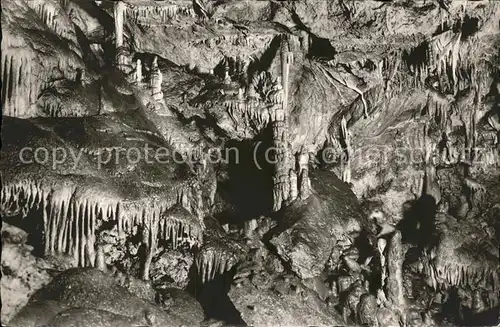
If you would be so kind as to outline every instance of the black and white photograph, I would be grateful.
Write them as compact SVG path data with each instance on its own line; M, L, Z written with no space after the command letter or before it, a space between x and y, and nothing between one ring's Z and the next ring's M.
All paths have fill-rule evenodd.
M395 327L425 327L500 326L500 0L1 0L1 146L0 150L1 278L1 327L273 327L346 326Z

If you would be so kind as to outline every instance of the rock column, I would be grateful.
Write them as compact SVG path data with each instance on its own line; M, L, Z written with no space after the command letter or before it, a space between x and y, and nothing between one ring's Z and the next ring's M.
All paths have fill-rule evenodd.
M309 154L304 146L298 156L298 160L299 182L299 197L303 200L309 197L310 191L310 181L308 176L308 172Z
M388 301L391 303L394 309L399 309L400 312L404 311L405 306L403 282L403 265L404 255L402 247L402 236L400 231L396 231L392 237L388 245L387 258L387 268L386 293Z
M152 62L151 71L150 85L151 89L151 95L154 101L154 107L157 114L165 116L171 116L172 114L167 109L164 99L164 95L162 91L162 86L163 76L158 66L158 61L156 55Z
M290 196L290 170L291 166L290 161L290 150L288 142L288 130L289 126L287 110L288 102L287 96L288 92L288 80L290 67L293 58L293 54L284 50L281 57L282 74L281 78L283 85L282 91L284 96L276 96L277 102L273 104L271 117L273 133L273 146L276 152L275 174L273 177L274 186L273 193L273 199L274 201L273 210L277 211L281 209L283 202L288 200Z
M351 145L350 134L347 128L347 122L344 116L341 121L341 134L343 139L345 143L345 160L342 160L342 166L343 170L342 179L344 182L349 183L351 182L351 162L352 150Z
M116 60L118 68L123 71L125 66L127 65L127 56L126 52L124 48L124 25L126 9L126 5L123 1L119 1L115 3L114 8L115 35L116 53Z

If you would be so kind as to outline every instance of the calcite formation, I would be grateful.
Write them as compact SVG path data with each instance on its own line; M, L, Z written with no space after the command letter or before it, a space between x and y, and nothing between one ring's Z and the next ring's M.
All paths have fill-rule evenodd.
M499 293L500 138L499 1L338 1L308 0L284 1L130 0L110 1L6 0L2 5L2 51L0 67L3 109L0 208L2 215L2 299L2 320L9 326L155 326L176 325L367 325L371 326L498 325Z
M39 212L43 223L44 253L48 255L63 253L74 257L74 265L96 267L96 238L103 225L108 222L116 224L119 236L124 237L133 233L134 228L140 227L143 241L150 254L146 257L142 275L145 279L149 278L149 264L158 240L170 240L173 246L185 242L194 247L201 242L201 232L203 224L200 220L196 206L201 205L196 198L197 189L193 184L180 182L175 192L169 191L168 195L151 192L156 187L148 187L144 180L134 186L136 194L146 191L149 196L141 195L134 195L134 190L130 189L128 194L119 191L120 178L114 181L114 186L100 184L101 171L83 161L77 162L70 168L75 175L67 175L58 167L27 165L24 173L13 175L11 170L5 166L2 182L1 204L2 212L9 213L18 213L25 216L34 211ZM16 160L15 148L5 149L4 165L10 160ZM32 174L36 172L45 169L46 173L43 179L35 180ZM11 121L11 128L15 128L15 121ZM35 126L30 126L33 132L37 130ZM187 209L180 210L175 204ZM67 146L66 151L75 150ZM88 176L83 179L77 175Z

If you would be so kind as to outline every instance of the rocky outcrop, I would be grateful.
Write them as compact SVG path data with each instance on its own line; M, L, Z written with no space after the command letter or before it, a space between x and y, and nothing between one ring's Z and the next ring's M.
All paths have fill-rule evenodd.
M104 323L112 323L116 326L132 326L138 323L158 326L166 324L173 325L182 325L181 319L173 312L165 311L150 302L138 298L117 284L113 277L95 269L77 269L69 270L55 278L51 283L37 293L32 300L37 302L39 306L54 308L52 318L45 316L50 325L64 326L75 321L84 322L92 327ZM38 320L37 310L32 310L29 318L26 312L11 321L12 326L20 326L17 321L27 323L30 318Z
M346 239L352 242L361 229L362 216L357 200L346 184L342 182L332 173L314 170L310 173L312 193L307 200L298 200L283 211L283 218L270 240L271 244L275 247L278 254L281 258L290 264L292 271L302 278L309 278L317 276L322 272L333 248L336 243Z
M39 265L36 258L32 253L33 247L27 244L28 234L21 229L2 221L2 285L1 289L2 293L2 312L1 316L3 321L8 321L25 306L32 295L39 289L51 281L52 277L48 272L43 269L43 265Z
M35 148L21 169L9 173L9 165L19 161L18 154L21 149L6 138L2 162L4 177L2 181L2 210L6 213L20 213L24 215L36 208L40 208L43 221L45 254L65 253L74 256L74 266L96 266L96 258L100 253L98 241L101 226L109 220L116 224L119 237L123 238L135 232L135 226L142 226L139 233L150 254L154 253L158 239L168 239L174 244L187 242L192 246L201 241L202 224L198 215L203 204L199 200L201 193L196 195L196 182L192 179L174 181L176 192L172 192L172 185L166 187L164 179L159 179L151 165L159 165L158 161L146 160L144 150L133 146L137 140L147 141L151 135L136 131L126 124L117 125L109 120L103 119L80 121L84 138L71 139L71 130L67 126L50 123L44 127L31 122L14 119L4 122L4 131L22 126L31 131L26 142L32 137L47 149L49 145L60 150L60 157L51 156L55 152L48 152L40 165L33 156ZM127 143L136 150L132 167L126 153L115 152ZM168 213L167 209L173 208L177 203L185 208L187 214ZM102 137L117 128L122 128L123 133L115 134L115 137ZM148 278L150 257L147 258L143 274L144 278ZM88 122L96 127L90 130L84 127ZM43 131L50 125L54 132ZM43 171L43 179L35 179ZM128 184L128 190L124 192L123 186Z
M2 269L3 321L13 316L35 291L57 274L56 280L33 298L11 323L20 326L69 326L79 321L86 326L198 325L205 317L207 323L265 325L368 325L497 324L499 272L498 261L500 191L498 161L499 114L498 47L500 4L494 1L233 1L135 0L109 1L7 0L3 5L1 58L3 125L0 210L8 222L27 231L21 232L11 225L2 230L4 250ZM243 163L219 155L236 144L235 152L248 150ZM72 267L92 268L63 272ZM267 163L258 162L264 152Z
M320 299L319 294L309 288L298 278L285 272L280 262L272 253L257 245L246 260L244 264L239 266L235 274L234 280L229 291L228 295L244 322L253 326L296 325L312 324L321 326L342 324L343 320L333 309Z

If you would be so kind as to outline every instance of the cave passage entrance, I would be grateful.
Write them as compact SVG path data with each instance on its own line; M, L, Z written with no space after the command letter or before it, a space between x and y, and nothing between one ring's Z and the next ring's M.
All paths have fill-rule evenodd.
M226 145L227 149L230 149L238 154L237 156L230 156L227 165L227 178L219 182L218 189L222 197L233 206L234 223L239 223L262 215L267 216L271 215L273 204L273 181L274 165L265 156L269 157L269 151L267 151L272 145L272 128L267 128L253 140L235 141L229 141Z

